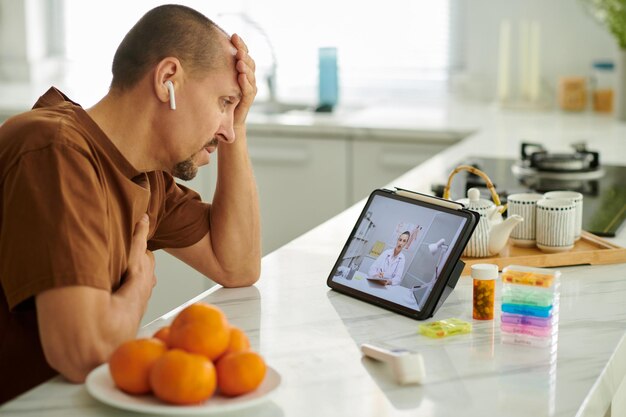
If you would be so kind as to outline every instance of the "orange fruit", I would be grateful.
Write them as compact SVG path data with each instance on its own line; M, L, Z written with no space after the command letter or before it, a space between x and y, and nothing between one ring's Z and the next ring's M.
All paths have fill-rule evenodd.
M149 375L151 369L154 363L163 355L167 352L167 348L163 341L152 338L150 339L137 339L128 341L122 344L114 351L109 360L109 370L112 378L116 386L122 390L130 394L146 394L150 392Z
M168 403L184 405L201 403L212 396L216 388L216 374L214 365L205 356L189 353L179 349L172 349L159 358L155 363L150 373L150 385L156 397Z
M251 351L246 351L242 352L233 352L225 355L216 363L217 380L218 386L221 394L228 396L237 396L255 390L262 382L266 373L266 365L263 359L258 353Z
M170 330L170 326L165 326L163 327L162 327L154 333L152 337L155 338L162 340L167 346L169 337Z
M191 353L201 354L211 360L215 360L225 351L228 346L230 334L229 326L225 314L218 308L214 306L202 303L196 303L186 308L179 313L170 326L170 332L168 340L168 344L170 348L179 348Z
M229 343L224 355L231 352L236 352L245 351L250 349L250 343L248 338L244 331L237 327L231 325L230 332Z

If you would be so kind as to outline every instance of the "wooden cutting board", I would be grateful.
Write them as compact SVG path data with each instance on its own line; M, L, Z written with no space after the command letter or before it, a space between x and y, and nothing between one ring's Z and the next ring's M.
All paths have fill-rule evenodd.
M536 247L526 248L514 246L510 240L497 257L471 258L463 257L462 259L466 264L462 274L469 275L471 271L471 264L484 263L498 264L499 270L511 264L538 267L549 267L583 265L587 264L594 265L620 263L626 263L626 248L613 244L589 232L583 231L580 239L570 251L558 253L544 253Z

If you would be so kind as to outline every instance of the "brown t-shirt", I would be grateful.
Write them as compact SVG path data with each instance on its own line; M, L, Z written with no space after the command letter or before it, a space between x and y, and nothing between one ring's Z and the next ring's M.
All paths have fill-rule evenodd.
M144 173L137 171L82 108L52 87L35 105L33 110L7 120L0 129L0 404L56 374L45 361L39 338L34 301L34 295L51 288L74 285L88 286L112 292L116 291L126 270L131 241L135 226L145 212L150 218L148 249L184 247L194 244L208 232L210 205L202 202L198 194L176 183L169 174L159 171Z

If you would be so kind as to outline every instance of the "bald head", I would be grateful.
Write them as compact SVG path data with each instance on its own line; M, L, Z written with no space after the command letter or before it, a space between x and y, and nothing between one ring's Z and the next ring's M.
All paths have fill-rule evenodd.
M176 57L191 75L222 67L228 63L224 40L229 38L225 31L204 15L190 8L179 5L163 5L155 8L146 13L124 37L115 54L112 67L113 77L111 89L123 91L134 87L158 62L167 57Z

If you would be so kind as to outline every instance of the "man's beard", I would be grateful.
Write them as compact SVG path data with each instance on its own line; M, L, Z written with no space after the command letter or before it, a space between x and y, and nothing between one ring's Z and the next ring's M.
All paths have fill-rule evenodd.
M193 155L186 160L180 162L175 165L172 171L172 175L177 178L187 181L191 180L196 177L198 170L198 166L193 162L193 158L197 155ZM207 148L211 146L217 147L218 143L218 139L214 137L211 141L207 142L199 152L203 152Z
M198 169L192 158L188 158L188 159L178 163L173 167L172 175L177 178L187 181L192 180L197 175Z

